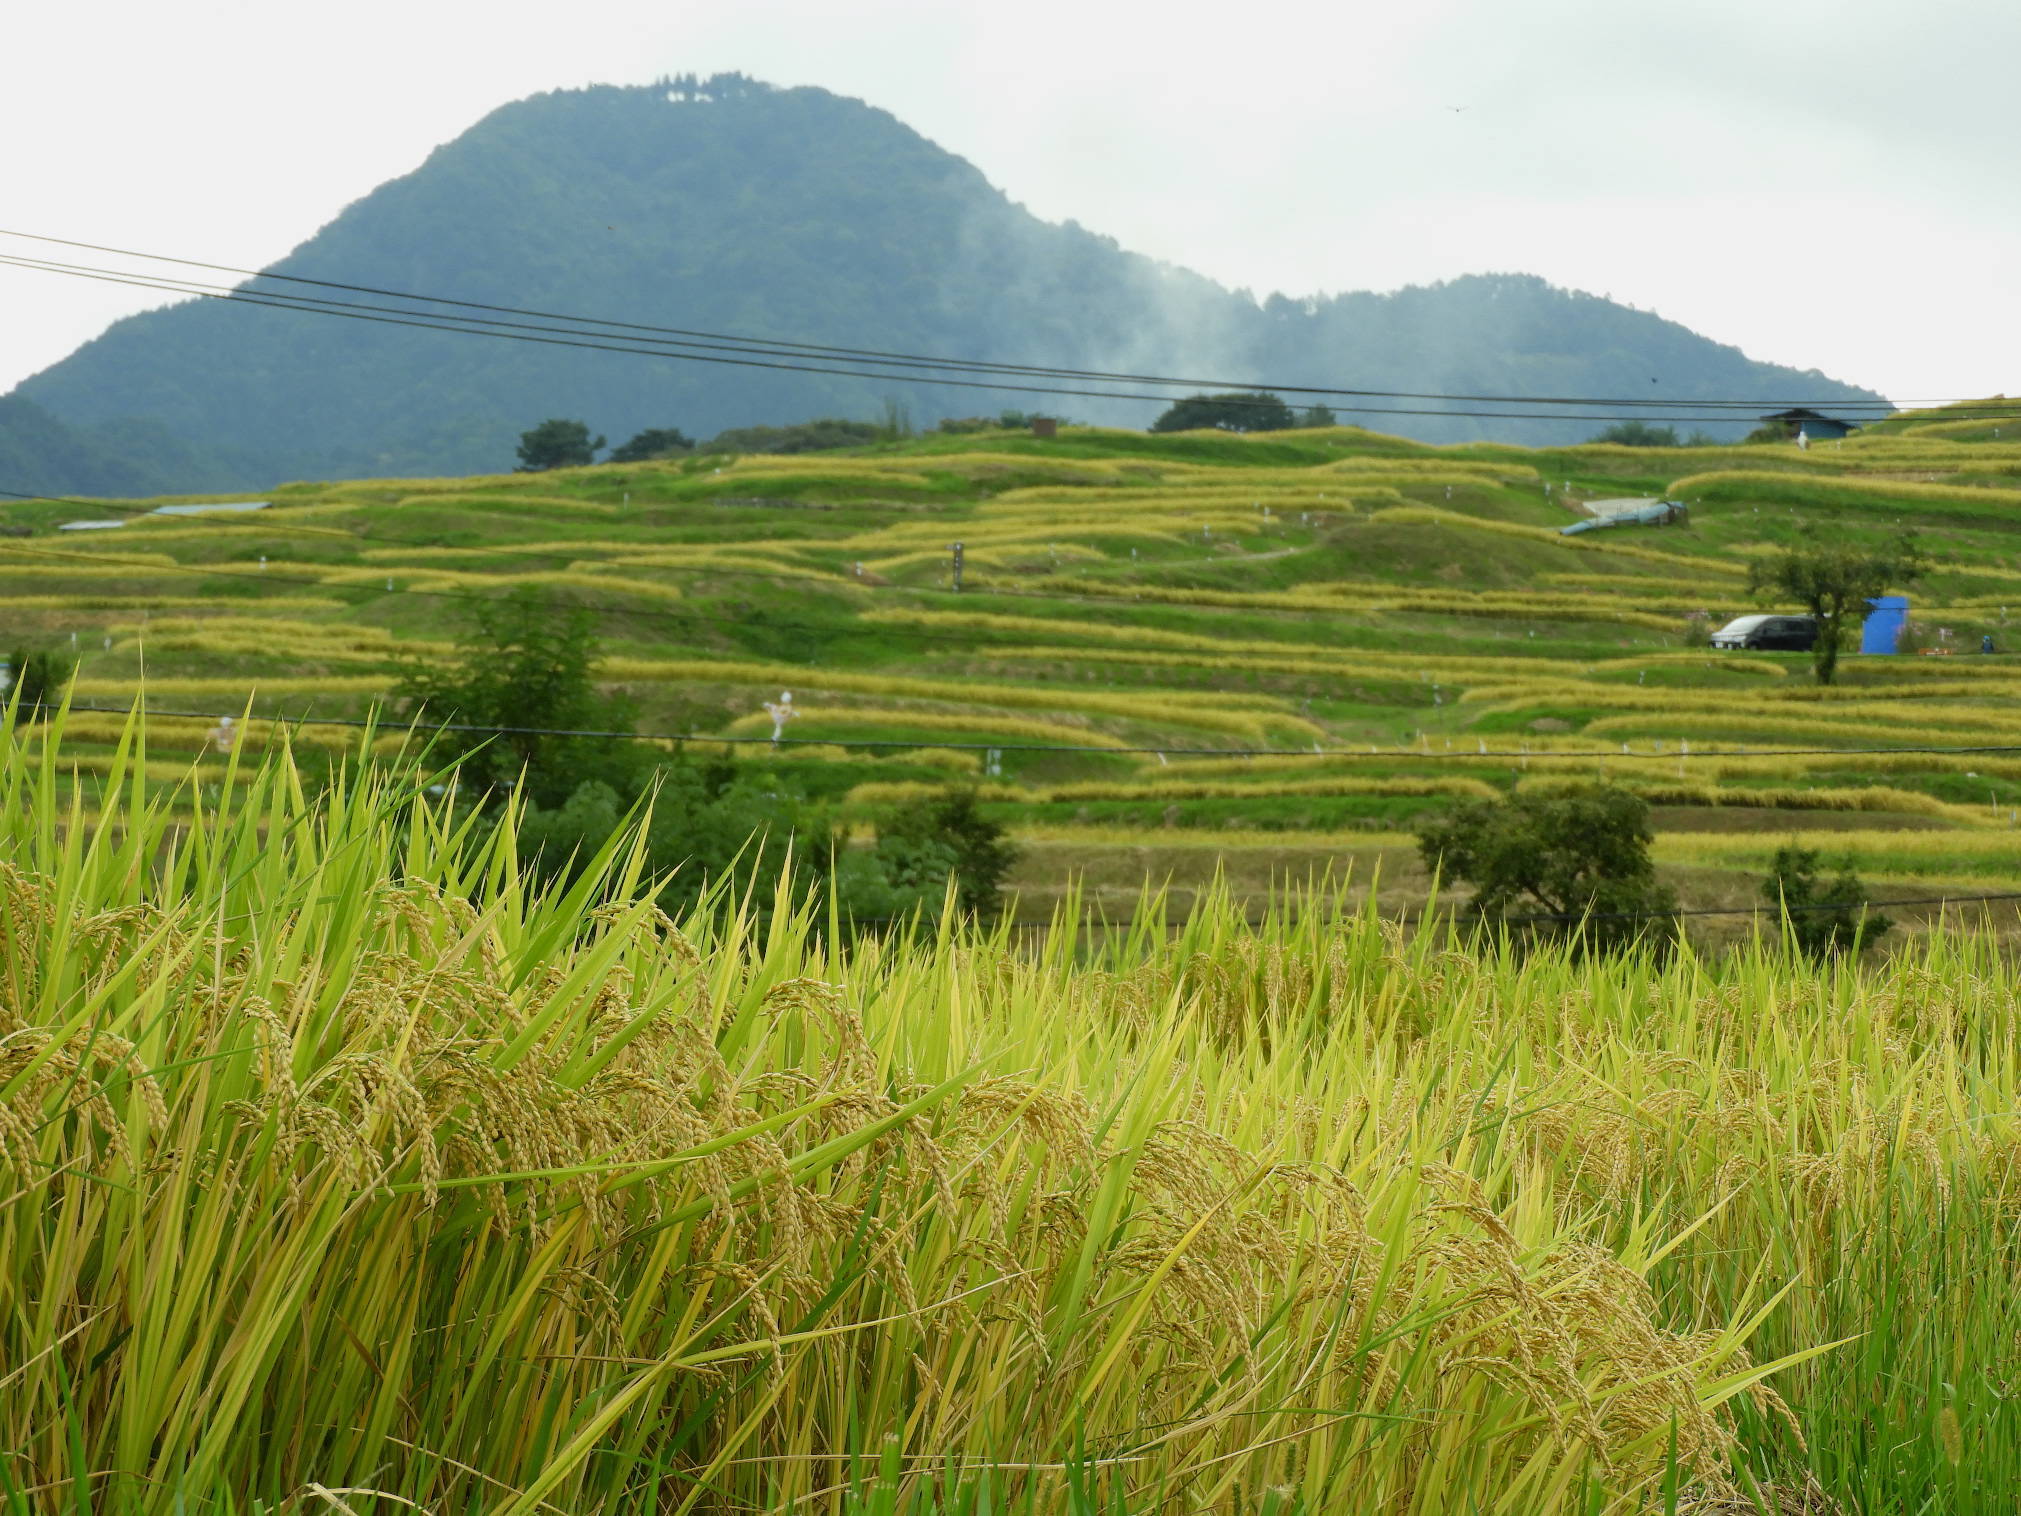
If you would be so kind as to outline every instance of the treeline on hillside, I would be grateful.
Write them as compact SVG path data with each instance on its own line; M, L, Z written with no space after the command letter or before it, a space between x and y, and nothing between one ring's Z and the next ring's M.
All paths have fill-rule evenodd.
M727 429L699 444L676 426L649 427L609 450L601 462L632 463L687 454L793 454L839 449L899 440L916 435L903 408L892 405L881 422L828 417L793 424L745 426ZM1268 392L1228 392L1187 396L1166 409L1148 429L1155 433L1205 429L1253 432L1336 426L1335 412L1320 403L1295 410L1279 396ZM550 418L521 434L517 450L519 471L588 466L608 444L605 436L592 436L589 424L578 419ZM933 429L940 435L968 435L991 430L1022 430L1040 417L1034 413L1007 409L996 415L942 418Z

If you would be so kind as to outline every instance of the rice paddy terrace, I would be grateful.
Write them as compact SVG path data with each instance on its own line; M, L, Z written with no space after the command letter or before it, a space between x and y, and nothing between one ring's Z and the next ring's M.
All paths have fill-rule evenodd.
M255 741L279 718L361 718L393 690L404 660L447 656L474 598L532 584L598 610L608 681L633 695L644 733L769 738L765 701L793 692L792 743L736 749L864 817L913 786L972 780L1025 840L1024 912L1042 916L1074 871L1094 895L1135 894L1148 874L1192 885L1224 866L1241 888L1348 864L1397 902L1423 895L1405 829L1443 799L1599 775L1644 791L1657 810L1660 855L1693 905L1749 900L1763 859L1792 833L1854 859L1895 894L2001 888L2011 876L2021 752L1892 753L1873 749L2021 746L2021 657L2009 655L2009 606L2021 613L2021 444L1990 424L1934 412L1899 418L1837 445L1669 449L1434 447L1356 430L1162 436L1069 428L1049 442L1014 433L922 438L844 454L694 458L532 475L287 485L260 514L147 516L151 503L22 503L4 514L32 534L0 541L13 640L77 646L79 705L123 708L147 690L152 760L163 779L187 771L217 713L249 711ZM1917 527L1937 566L1914 594L1903 656L1848 659L1837 687L1816 688L1803 655L1711 653L1703 631L1750 609L1749 561L1819 525L1856 540ZM1656 494L1690 503L1687 524L1560 536L1589 500ZM114 737L117 716L74 717L65 748L93 763L81 739ZM119 530L57 533L60 522L114 513ZM348 745L355 730L304 727L306 740ZM961 591L951 585L952 543L964 545Z

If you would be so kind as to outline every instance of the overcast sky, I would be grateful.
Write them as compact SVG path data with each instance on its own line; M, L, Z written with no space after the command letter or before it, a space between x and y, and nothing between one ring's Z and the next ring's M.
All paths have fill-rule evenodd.
M552 87L726 70L863 97L965 158L1041 217L1076 220L1131 247L1261 294L1394 288L1474 271L1524 271L1655 311L1765 360L1816 368L1903 400L2021 392L2021 197L2012 112L2021 23L2016 0L1791 0L1769 7L1752 0L1288 0L1229 6L1043 0L975 5L956 0L347 0L343 5L102 0L90 5L13 2L0 10L0 225L250 266L276 259L360 196L507 100ZM147 294L0 267L0 390L62 356L117 315L150 303Z

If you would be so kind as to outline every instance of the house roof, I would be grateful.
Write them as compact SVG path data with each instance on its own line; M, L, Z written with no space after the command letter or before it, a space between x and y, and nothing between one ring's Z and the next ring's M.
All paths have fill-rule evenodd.
M1780 421L1790 423L1823 422L1838 426L1857 427L1862 423L1827 416L1809 408L1799 407L1759 417L1764 422Z

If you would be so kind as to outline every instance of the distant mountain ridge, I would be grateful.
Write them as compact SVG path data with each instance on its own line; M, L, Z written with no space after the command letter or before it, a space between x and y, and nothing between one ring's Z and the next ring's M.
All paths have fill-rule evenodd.
M499 304L768 338L1035 364L1435 393L1878 399L1871 391L1748 357L1656 316L1520 275L1481 275L1389 293L1255 300L1071 224L1043 223L991 186L978 170L874 107L815 88L780 89L734 76L552 92L505 105L341 213L271 271ZM615 441L652 425L700 436L734 425L877 414L893 398L919 423L1018 405L1120 425L1148 425L1156 406L629 357L198 301L125 318L0 401L0 464L35 490L113 493L264 487L288 479L495 471L511 467L516 434L546 416L578 416ZM1343 414L1343 418L1436 442L1486 436L1531 443L1580 440L1602 423Z

